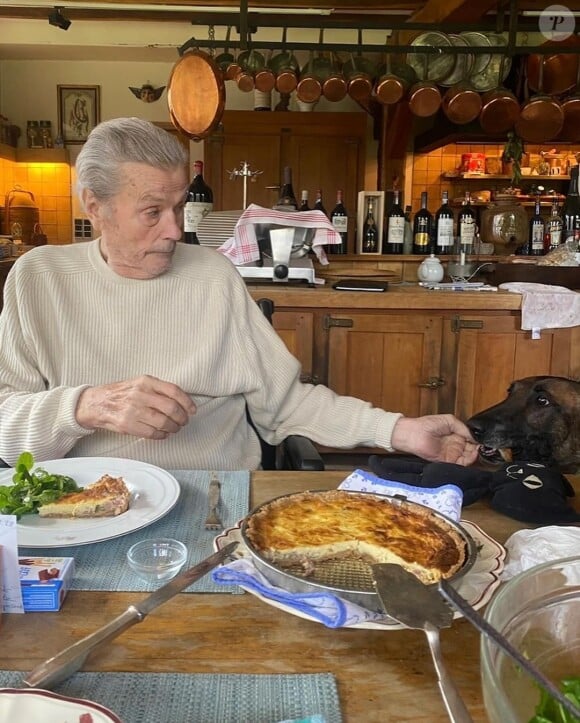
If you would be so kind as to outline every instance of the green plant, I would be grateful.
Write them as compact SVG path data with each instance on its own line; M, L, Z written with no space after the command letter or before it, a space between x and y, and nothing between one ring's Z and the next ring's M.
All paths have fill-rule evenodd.
M515 132L511 131L507 133L507 140L504 146L502 154L502 161L507 163L512 162L511 186L517 186L521 180L521 162L524 151L523 141Z

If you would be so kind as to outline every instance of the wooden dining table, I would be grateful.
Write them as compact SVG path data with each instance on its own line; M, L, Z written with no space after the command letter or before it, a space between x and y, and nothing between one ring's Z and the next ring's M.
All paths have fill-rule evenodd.
M347 723L401 722L406 721L433 723L448 721L424 633L415 630L333 629L275 608L252 594L181 593L160 607L139 624L126 631L105 648L94 651L82 670L99 671L280 674L330 672L336 677L343 719ZM0 628L0 668L27 671L43 660L90 633L143 597L143 593L70 591L58 613L4 614ZM475 723L486 722L480 679L479 633L463 618L441 633L442 654ZM341 470L312 473L256 471L251 474L251 501L252 507L278 495L306 490L335 488L348 474ZM464 509L463 517L474 522L500 543L525 525L492 510L487 501L480 501ZM578 494L573 503L580 512L580 476L570 478Z

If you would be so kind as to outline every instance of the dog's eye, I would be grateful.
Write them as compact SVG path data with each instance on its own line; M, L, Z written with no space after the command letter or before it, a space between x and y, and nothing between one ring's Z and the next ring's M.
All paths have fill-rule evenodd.
M541 395L537 397L537 403L541 406L549 406L550 404L550 400L545 396Z

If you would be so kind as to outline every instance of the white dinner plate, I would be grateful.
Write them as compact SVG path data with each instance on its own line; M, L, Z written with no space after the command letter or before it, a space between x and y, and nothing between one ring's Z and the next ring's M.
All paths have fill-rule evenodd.
M461 519L460 524L473 539L477 549L477 558L472 568L453 585L471 606L476 609L483 607L490 599L493 593L500 583L500 576L504 566L506 551L503 546L488 535L475 523ZM241 535L240 523L236 526L225 530L214 539L214 546L218 550L234 540L239 542L238 548L233 552L232 558L251 557ZM241 587L271 606L305 619L320 623L316 618L283 603L267 598L251 588ZM368 621L345 626L354 629L398 630L406 627L385 616L385 620L380 622ZM461 613L455 611L454 619L462 617Z
M41 690L11 689L0 689L0 720L17 722L40 721L44 723L86 722L97 723L123 723L113 712L101 705L88 700L65 697L52 692Z
M153 465L134 460L111 458L78 457L40 462L34 465L48 471L72 477L81 488L96 481L104 474L123 478L131 494L129 510L115 517L65 519L61 518L42 518L35 514L23 515L17 525L18 546L33 548L67 547L95 543L124 535L150 525L165 515L175 506L180 494L179 482L166 471ZM0 484L11 484L14 470L10 469L0 472Z

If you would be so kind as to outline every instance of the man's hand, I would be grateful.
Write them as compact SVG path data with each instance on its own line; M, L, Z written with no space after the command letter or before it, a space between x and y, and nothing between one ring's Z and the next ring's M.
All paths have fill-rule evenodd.
M82 426L88 429L102 429L148 439L163 439L178 431L188 423L189 419L196 411L195 405L188 395L176 385L147 375L143 375L134 379L88 388L81 393L76 410L76 420Z
M471 436L467 427L453 415L446 414L442 415L431 415L415 418L402 417L397 421L393 430L391 445L395 450L412 454L429 461L453 463L468 466L475 462L478 454L478 445Z

